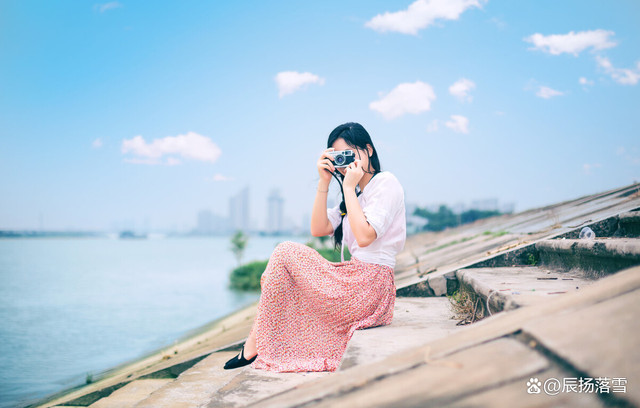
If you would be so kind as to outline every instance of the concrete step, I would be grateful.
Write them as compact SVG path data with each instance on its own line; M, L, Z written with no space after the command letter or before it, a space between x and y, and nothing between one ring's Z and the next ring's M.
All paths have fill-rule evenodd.
M206 406L218 390L223 387L232 379L239 374L240 370L224 370L223 366L226 361L238 354L238 351L224 351L213 353L181 374L174 380L139 402L134 407L139 408L181 408Z
M549 268L561 271L579 271L589 278L596 279L629 267L640 265L640 239L634 238L597 238L592 240L568 239L553 239L536 242L535 247L539 254L540 263Z
M578 290L592 284L594 280L584 278L579 274L557 272L544 267L526 266L517 267L483 268L471 268L456 270L456 277L462 285L481 297L485 311L488 298L491 314L504 310L511 310L521 307L547 302L566 293Z
M640 237L640 211L633 211L618 215L619 223L619 228L618 235L625 237Z
M405 297L397 297L395 302L393 322L389 325L375 327L355 331L350 341L340 364L340 370L344 370L357 365L370 363L381 360L397 352L421 345L425 342L449 335L456 330L464 327L457 324L449 305L449 300L445 297L429 297L425 298Z
M628 404L617 406L640 406L640 387L634 386L640 376L640 353L638 353L638 334L640 330L640 290L631 290L626 293L578 310L568 310L563 313L550 316L546 319L527 322L522 326L522 333L559 357L581 372L603 376L609 373L612 394L628 400Z
M314 381L333 374L332 372L275 372L250 368L249 365L239 369L240 373L236 376L226 385L218 391L206 406L211 408L226 407L244 407L283 392L297 388L306 383Z
M88 406L91 408L130 408L140 401L146 398L152 393L166 384L174 380L172 379L148 379L144 380L135 380L120 388L112 393L107 397L101 399Z
M239 350L230 352L226 351L213 353L188 370L182 373L178 378L159 389L145 399L136 404L134 408L184 408L209 407L242 407L304 383L330 374L329 372L309 373L279 373L262 370L254 369L249 366L231 370L224 370L223 366L226 361L238 354Z

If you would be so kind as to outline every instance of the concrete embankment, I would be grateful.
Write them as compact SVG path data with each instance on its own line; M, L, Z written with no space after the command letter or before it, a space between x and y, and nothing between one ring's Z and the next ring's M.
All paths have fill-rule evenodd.
M222 369L224 362L236 353L248 336L255 311L255 305L216 323L168 361L157 355L114 371L110 377L40 406L143 407L231 407L366 406L503 407L558 406L640 406L640 356L636 340L640 335L640 261L638 257L640 222L640 184L633 185L517 214L496 217L438 233L419 234L408 238L403 252L398 255L394 278L398 289L393 324L356 331L336 373L273 373L248 367L227 371ZM475 302L474 317L467 325L453 313L451 300L465 293ZM594 241L577 240L578 234L587 225L597 233ZM560 380L561 392L549 393L548 382Z

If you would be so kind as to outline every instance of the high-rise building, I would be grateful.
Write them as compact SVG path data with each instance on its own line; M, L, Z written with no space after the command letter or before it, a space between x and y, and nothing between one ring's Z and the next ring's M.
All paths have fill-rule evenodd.
M230 227L234 230L241 230L248 233L251 229L250 222L249 193L249 186L247 186L237 194L229 199L229 215Z
M284 211L283 213L284 205L284 199L282 198L278 189L273 189L270 194L268 198L268 209L267 220L266 224L268 233L278 233L283 231L284 227Z
M198 213L197 218L197 224L195 232L199 234L217 234L226 233L228 228L228 220L214 213L209 210L203 210Z

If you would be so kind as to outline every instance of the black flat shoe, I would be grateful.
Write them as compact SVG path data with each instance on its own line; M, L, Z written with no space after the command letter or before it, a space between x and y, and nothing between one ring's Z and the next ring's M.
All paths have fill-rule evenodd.
M244 349L244 344L239 355L235 356L231 359L227 361L224 367L225 370L230 369L238 368L252 363L256 358L257 354L249 360L246 360L243 355Z

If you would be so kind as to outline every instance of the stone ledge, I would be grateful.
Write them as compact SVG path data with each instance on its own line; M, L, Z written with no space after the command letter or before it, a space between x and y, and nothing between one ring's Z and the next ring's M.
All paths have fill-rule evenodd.
M593 283L593 280L585 279L576 274L562 273L551 271L543 267L525 266L527 267L477 268L461 269L455 272L460 282L471 289L485 301L489 298L492 313L516 309L520 307L543 303L569 292L575 291Z
M447 336L463 326L458 326L449 305L449 299L442 297L414 298L404 298L398 297L395 304L393 322L389 325L355 331L343 356L340 366L340 371L357 365L379 361L397 352L417 346L427 341Z
M624 238L614 239L604 238L591 240L575 240L571 239L539 241L535 245L539 252L541 263L555 269L563 271L578 270L585 272L591 278L597 278L640 264L640 239Z

